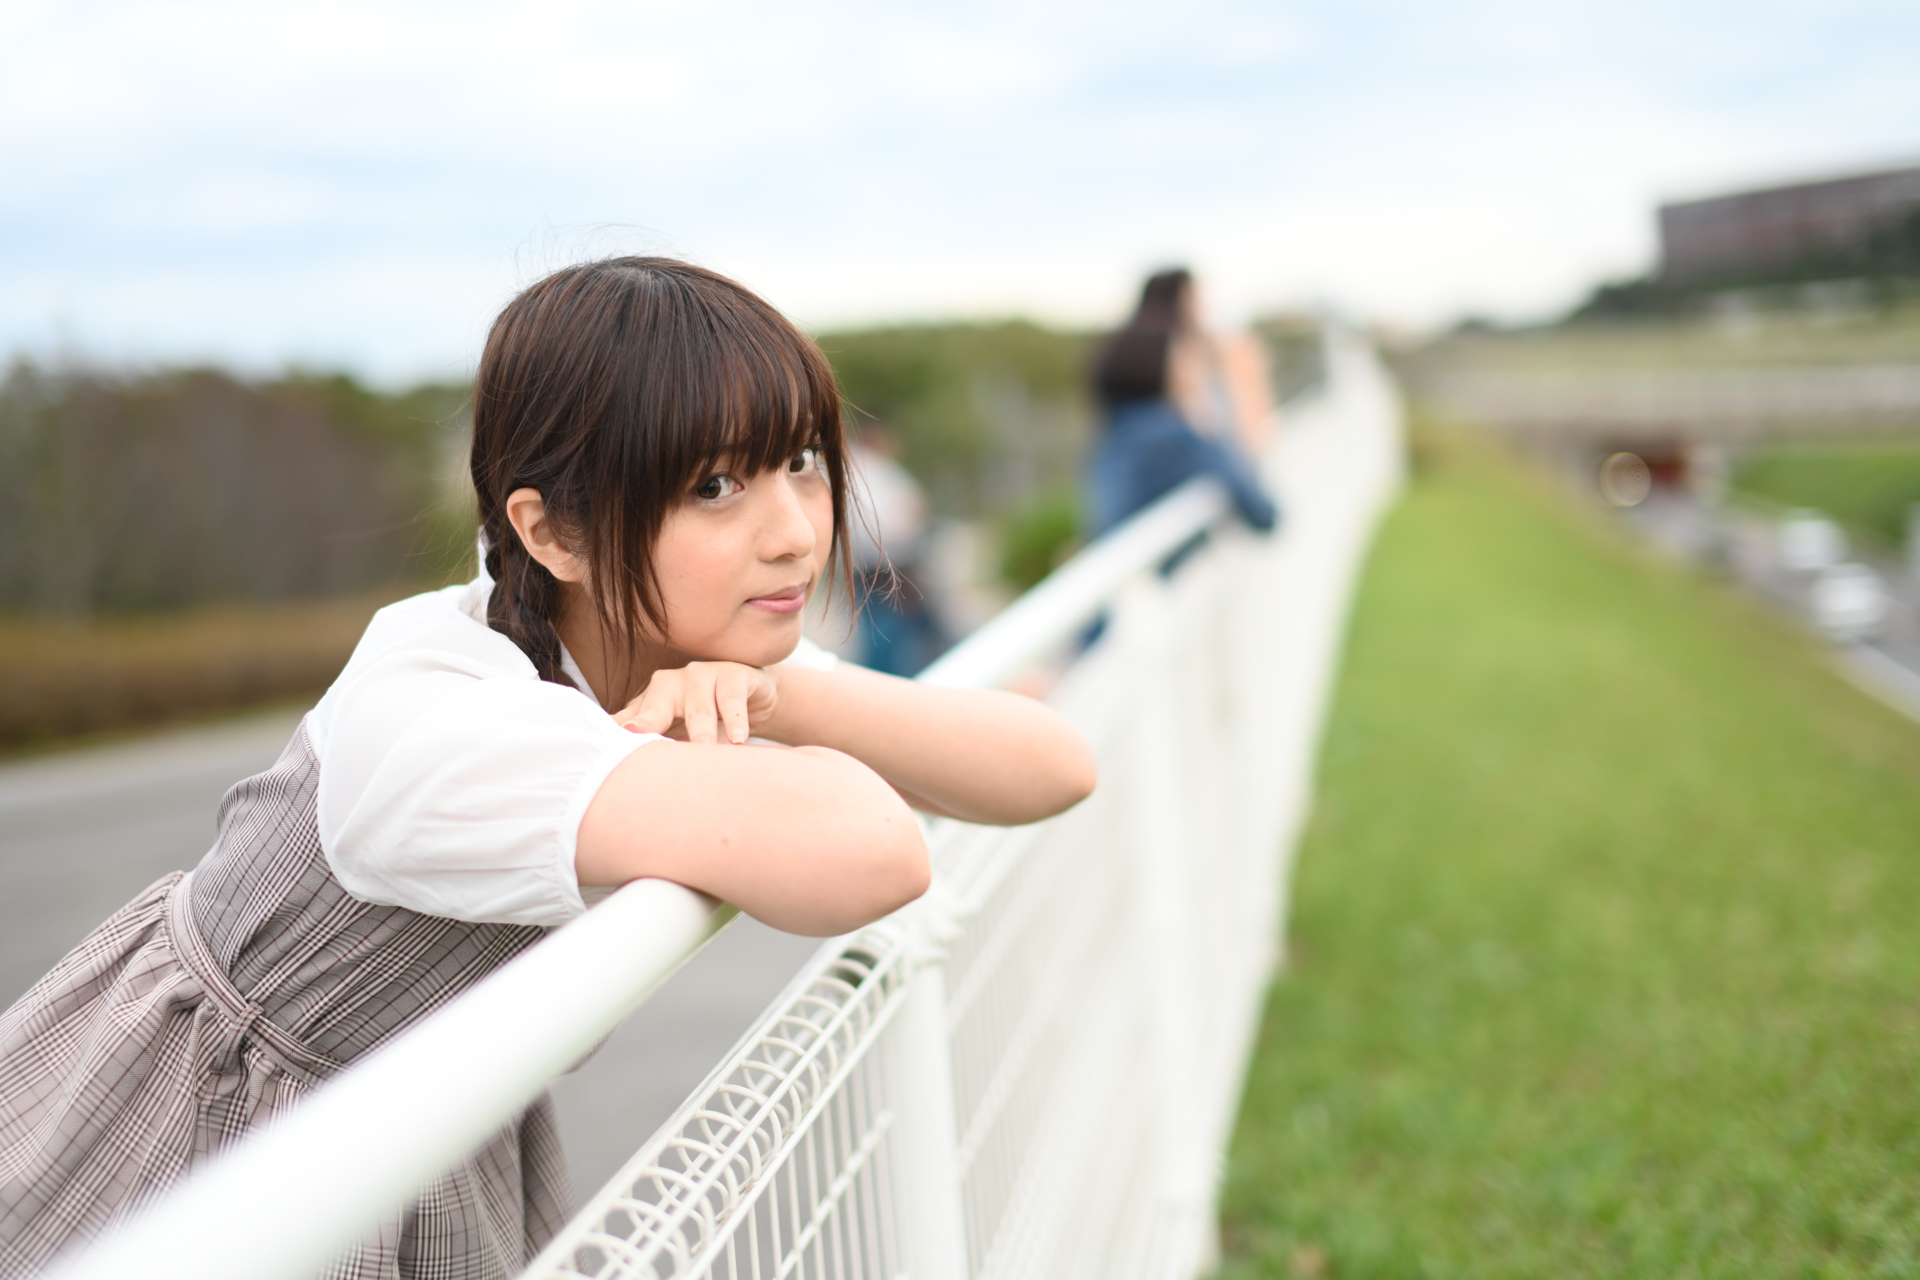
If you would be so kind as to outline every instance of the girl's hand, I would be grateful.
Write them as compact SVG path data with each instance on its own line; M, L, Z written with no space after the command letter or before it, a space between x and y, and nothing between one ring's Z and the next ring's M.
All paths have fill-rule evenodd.
M646 689L615 716L616 723L634 732L659 733L694 743L728 742L744 745L753 727L769 718L778 704L778 686L773 676L763 669L730 662L695 662L681 668L655 672Z

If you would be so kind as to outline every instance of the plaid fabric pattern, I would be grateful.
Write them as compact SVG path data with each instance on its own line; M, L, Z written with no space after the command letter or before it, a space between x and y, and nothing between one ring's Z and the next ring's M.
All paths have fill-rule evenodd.
M325 1077L437 1008L542 936L540 928L456 921L358 901L327 870L315 822L318 764L303 724L274 767L233 787L221 804L218 841L194 873L164 877L105 922L0 1018L0 1280L30 1275L70 1243L91 1239L180 1180L198 1162L292 1104ZM464 1163L432 1184L412 1208L381 1225L326 1273L335 1280L502 1280L514 1274L564 1223L572 1200L551 1104L544 1096Z

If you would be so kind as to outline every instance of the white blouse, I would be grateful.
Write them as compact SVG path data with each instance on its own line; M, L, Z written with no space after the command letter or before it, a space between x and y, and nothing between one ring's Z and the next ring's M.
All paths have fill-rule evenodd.
M317 820L322 848L333 874L355 898L467 921L557 926L583 913L587 905L573 867L578 827L591 800L612 770L632 752L661 735L627 732L600 708L570 654L563 653L563 668L575 689L540 680L531 661L512 641L485 624L485 606L493 584L485 575L473 582L405 599L377 612L342 673L306 719L319 767ZM834 656L804 640L788 662L830 668Z

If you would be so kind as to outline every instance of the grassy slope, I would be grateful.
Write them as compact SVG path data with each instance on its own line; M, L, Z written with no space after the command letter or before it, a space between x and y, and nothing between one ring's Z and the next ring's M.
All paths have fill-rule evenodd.
M1920 730L1839 683L1800 638L1725 591L1642 559L1530 482L1456 445L1441 450L1385 529L1363 587L1324 756L1318 812L1300 863L1288 972L1275 988L1232 1154L1225 1207L1229 1276L1905 1275L1920 1272L1920 1005Z
M1784 447L1764 451L1744 464L1735 476L1735 487L1784 506L1817 508L1897 548L1905 542L1909 509L1920 502L1920 442L1893 441L1864 444L1850 448Z

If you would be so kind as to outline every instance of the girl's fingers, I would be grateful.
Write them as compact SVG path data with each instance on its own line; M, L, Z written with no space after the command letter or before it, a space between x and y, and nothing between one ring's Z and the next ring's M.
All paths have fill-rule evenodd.
M764 672L730 663L694 663L676 670L656 672L645 691L614 717L617 723L636 732L670 733L677 722L687 742L712 743L723 740L735 744L746 743L751 731L754 699L771 703L766 695L771 682Z
M777 678L769 671L752 668L749 672L747 703L749 717L751 722L765 722L772 714L778 702Z
M751 685L739 671L729 671L716 688L718 710L728 741L734 745L745 744L749 735L748 695Z
M617 718L623 725L637 732L666 733L680 714L679 680L677 672L657 674L642 695Z
M718 735L718 719L715 703L715 682L714 676L696 666L684 669L687 678L683 681L680 713L685 725L688 741L694 743L715 743Z

